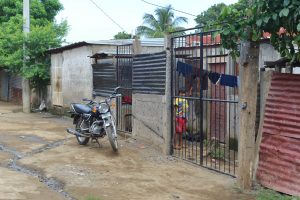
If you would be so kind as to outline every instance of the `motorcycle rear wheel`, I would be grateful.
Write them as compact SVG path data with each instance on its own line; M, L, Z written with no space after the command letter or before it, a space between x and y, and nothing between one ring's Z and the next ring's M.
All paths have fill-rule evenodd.
M89 141L90 138L89 137L85 137L77 136L76 134L76 138L77 140L80 145L86 145ZM76 132L77 130L80 134L81 133L81 129L80 126L83 120L83 119L81 116L76 124L75 129L76 127Z
M113 126L114 125L109 125L111 126L106 127L106 133L108 137L110 143L114 152L117 152L118 150L118 142L116 136L115 130Z

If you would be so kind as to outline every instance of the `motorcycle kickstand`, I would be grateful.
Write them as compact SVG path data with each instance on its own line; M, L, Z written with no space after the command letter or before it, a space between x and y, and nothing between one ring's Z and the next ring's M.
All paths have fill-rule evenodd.
M100 149L102 147L98 140L98 138L94 138L93 137L92 142L95 141L99 146Z

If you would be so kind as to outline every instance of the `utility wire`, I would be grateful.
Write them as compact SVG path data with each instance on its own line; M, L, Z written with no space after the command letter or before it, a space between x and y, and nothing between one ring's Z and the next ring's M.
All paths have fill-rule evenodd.
M106 16L115 24L122 30L125 32L126 32L124 28L121 26L107 14L103 9L92 0L90 0L102 13Z
M171 9L173 10L181 13L185 13L184 14L196 17L198 16L196 15L182 11L172 8ZM164 8L168 8L166 7L162 6L152 3L148 2L144 0L140 0L143 2L157 7Z

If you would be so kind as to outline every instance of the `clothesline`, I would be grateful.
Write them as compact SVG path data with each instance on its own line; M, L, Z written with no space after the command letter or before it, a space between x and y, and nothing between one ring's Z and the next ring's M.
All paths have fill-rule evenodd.
M223 86L236 87L238 87L239 83L239 77L237 76L219 73L211 71L205 70L202 71L202 73L200 73L200 69L198 68L196 68L189 64L179 61L177 63L177 71L179 72L179 76L181 73L184 77L194 75L192 76L200 77L201 74L204 81L207 77L208 75L208 77L212 83L217 85L219 84Z

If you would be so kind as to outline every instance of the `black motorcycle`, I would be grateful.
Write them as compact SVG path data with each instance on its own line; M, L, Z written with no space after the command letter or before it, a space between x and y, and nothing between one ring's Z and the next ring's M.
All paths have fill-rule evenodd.
M116 127L114 118L111 113L110 105L111 99L112 99L122 95L116 93L119 87L117 87L112 95L106 98L105 101L99 103L89 99L83 99L83 101L87 101L89 103L85 104L73 103L70 106L70 112L73 119L73 123L75 126L75 130L70 128L67 129L67 132L71 134L76 136L77 140L80 145L86 145L90 139L94 140L100 145L98 141L99 138L103 138L106 134L113 149L116 153L118 151L118 147Z

